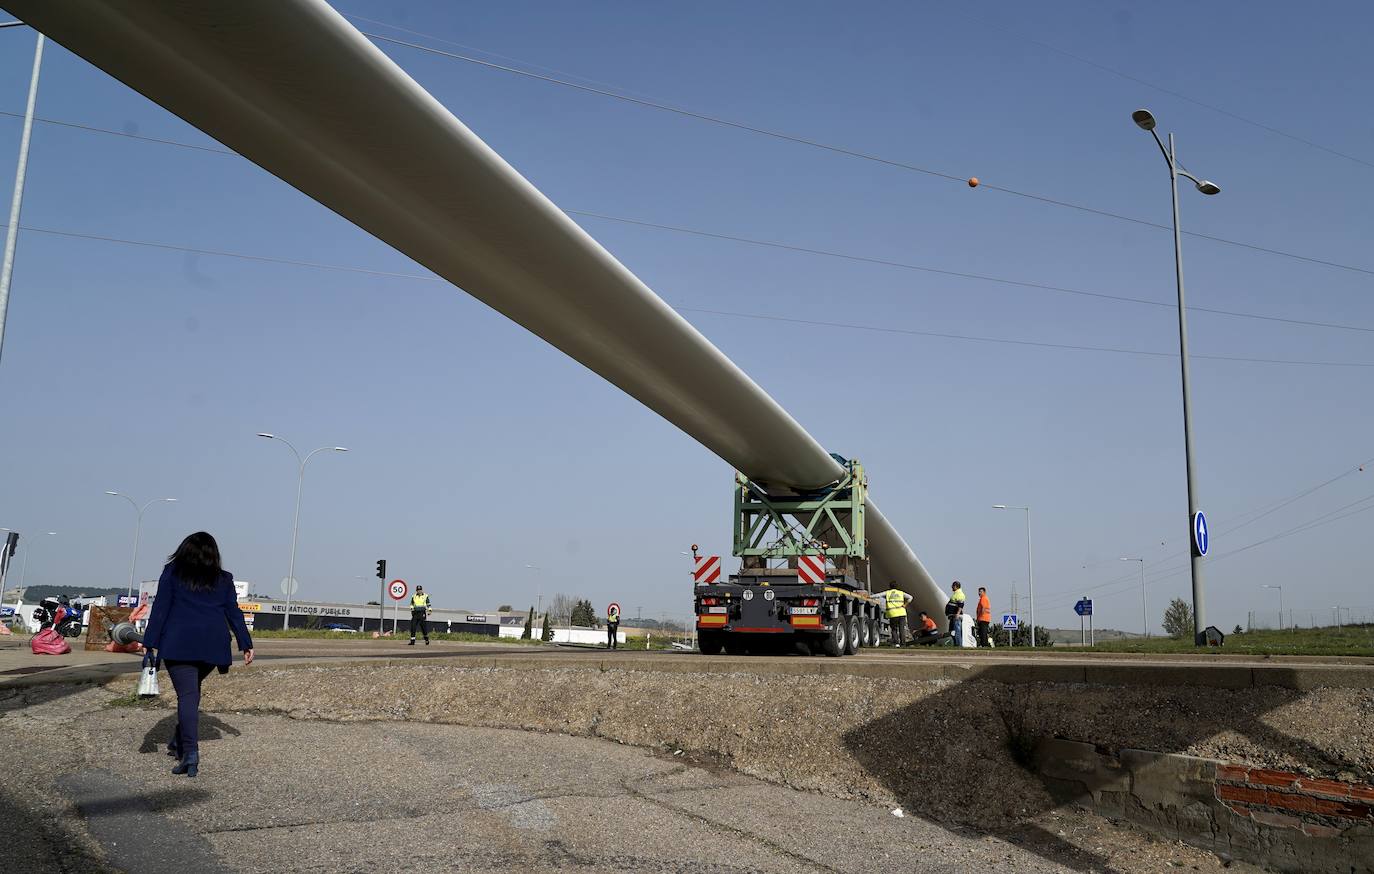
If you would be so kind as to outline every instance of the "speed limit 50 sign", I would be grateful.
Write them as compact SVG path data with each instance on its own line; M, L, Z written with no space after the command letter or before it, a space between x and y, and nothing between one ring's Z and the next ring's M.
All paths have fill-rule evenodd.
M392 599L398 601L404 599L408 593L408 585L404 580L396 579L389 584L389 594Z

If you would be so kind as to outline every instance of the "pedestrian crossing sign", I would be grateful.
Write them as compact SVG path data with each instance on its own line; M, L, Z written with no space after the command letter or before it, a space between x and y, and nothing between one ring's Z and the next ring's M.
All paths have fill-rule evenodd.
M1019 627L1019 617L1015 614L1003 614L1002 619L1002 629L1009 631L1016 631Z

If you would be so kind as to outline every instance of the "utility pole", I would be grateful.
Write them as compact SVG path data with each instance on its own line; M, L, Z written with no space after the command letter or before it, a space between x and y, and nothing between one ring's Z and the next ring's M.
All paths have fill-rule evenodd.
M3 350L6 320L15 256L31 137L44 43L44 36L40 32L37 37L29 89L20 140L20 147L5 244L0 262L0 351ZM15 26L19 22L4 23L4 27Z

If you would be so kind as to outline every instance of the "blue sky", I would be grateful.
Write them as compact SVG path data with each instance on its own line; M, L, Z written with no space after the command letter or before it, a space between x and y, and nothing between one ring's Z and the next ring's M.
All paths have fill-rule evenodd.
M729 553L730 468L556 350L444 283L270 264L23 232L2 363L0 526L60 532L32 552L27 582L117 586L127 579L133 511L105 489L181 499L147 512L139 577L150 577L185 532L215 532L235 575L268 590L287 573L296 469L288 449L252 435L273 430L305 448L343 444L351 453L317 455L307 473L297 568L302 597L353 601L375 596L374 559L449 605L487 609L557 591L683 617L690 609L686 547ZM1374 12L1355 2L1294 9L1163 3L974 4L351 2L340 9L457 42L505 64L548 69L668 103L1004 187L1159 223L1169 222L1167 171L1153 143L1128 118L1141 105L1177 134L1182 163L1224 187L1217 198L1181 191L1185 229L1361 268L1328 267L1191 237L1184 242L1190 305L1374 328L1369 249L1374 131L1361 107L1373 69L1362 41ZM831 449L866 462L875 496L939 580L989 586L998 611L1026 580L1023 518L992 503L1034 507L1038 622L1071 627L1075 597L1092 589L1101 625L1140 629L1140 594L1124 555L1145 557L1152 620L1187 588L1185 503L1177 360L763 321L687 311L686 315ZM1164 302L1174 299L1168 232L746 133L401 47L383 48L561 207L876 258ZM577 220L668 301L680 307L1044 343L1170 352L1178 348L1174 311L770 249L581 217ZM417 266L241 158L40 124L35 132L23 224L40 228L422 275ZM1352 472L1374 454L1373 370L1197 359L1192 367L1200 489L1219 557L1374 494L1374 471ZM1209 563L1209 619L1226 628L1276 604L1275 584L1303 623L1339 604L1373 607L1370 513L1339 520ZM58 47L49 45L37 109L42 117L210 146L209 139ZM1198 313L1189 316L1194 355L1374 364L1371 334ZM0 30L0 111L22 112L33 34ZM20 124L0 116L1 193L7 201ZM1068 58L1039 41L1221 109L1222 113ZM1228 535L1258 510L1350 470L1351 474ZM1225 115L1249 118L1354 157L1353 161ZM361 29L422 40L366 22Z

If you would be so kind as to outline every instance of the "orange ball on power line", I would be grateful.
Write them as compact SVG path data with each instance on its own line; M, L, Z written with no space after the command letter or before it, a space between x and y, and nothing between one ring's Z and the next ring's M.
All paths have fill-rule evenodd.
M969 187L974 188L978 187L980 183L979 179L976 177L972 177L968 179L968 183Z

